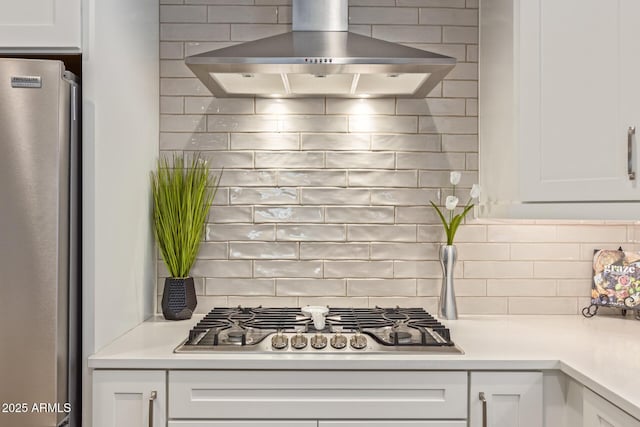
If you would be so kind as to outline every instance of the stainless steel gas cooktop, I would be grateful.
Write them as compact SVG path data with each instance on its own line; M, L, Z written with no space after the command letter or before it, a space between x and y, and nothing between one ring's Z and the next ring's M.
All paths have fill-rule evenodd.
M448 354L463 354L462 350L457 347L451 339L449 330L422 308L329 308L323 329L316 329L310 316L304 314L300 308L238 308L214 308L191 330L187 339L174 350L178 353L187 352L277 352L300 353L370 353L397 352Z

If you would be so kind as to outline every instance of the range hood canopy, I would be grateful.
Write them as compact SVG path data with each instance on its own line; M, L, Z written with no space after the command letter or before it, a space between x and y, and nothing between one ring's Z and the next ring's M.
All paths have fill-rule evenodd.
M216 97L264 97L287 98L325 96L355 98L403 97L414 98L424 98L457 63L454 58L348 32L348 0L293 0L293 31L283 34L187 57L185 63Z

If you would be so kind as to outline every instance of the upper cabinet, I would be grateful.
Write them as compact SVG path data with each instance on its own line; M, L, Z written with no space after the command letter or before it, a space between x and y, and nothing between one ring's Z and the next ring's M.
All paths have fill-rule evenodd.
M552 211L551 217L611 219L637 218L639 208L627 203L640 200L636 126L640 134L640 80L636 75L640 65L640 27L633 20L640 15L640 2L635 0L484 0L480 8L480 162L481 182L485 188L484 213L490 216L525 216L540 217L536 212ZM543 208L535 204L554 203Z
M79 53L81 48L81 0L21 0L17 1L0 1L0 51L7 52L26 52Z

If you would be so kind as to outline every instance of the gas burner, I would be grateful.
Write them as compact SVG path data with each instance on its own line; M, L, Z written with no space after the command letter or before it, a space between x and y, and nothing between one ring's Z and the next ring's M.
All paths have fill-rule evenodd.
M257 352L348 353L415 352L441 354L460 354L461 350L451 341L449 330L422 308L329 308L324 329L317 331L312 326L312 320L301 312L300 308L235 307L231 308L213 308L189 333L188 338L174 351L179 352L226 352L249 351Z
M395 331L390 333L390 337L391 343L404 344L410 344L412 336L411 333L404 331Z

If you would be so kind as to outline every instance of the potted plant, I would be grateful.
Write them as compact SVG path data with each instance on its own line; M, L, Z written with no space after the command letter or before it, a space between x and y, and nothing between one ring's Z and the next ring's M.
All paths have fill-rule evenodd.
M191 318L197 304L194 282L190 272L198 253L209 211L218 189L220 176L213 176L207 166L207 162L198 155L194 155L189 163L180 155L174 155L171 164L167 158L159 158L157 171L152 174L153 210L153 222L156 239L165 264L171 276L165 279L162 301L162 311L165 318L171 320L181 320Z
M460 213L456 214L454 212L458 205L459 200L456 194L456 187L459 183L461 178L461 173L453 170L450 174L450 182L452 185L452 194L446 197L445 203L445 207L448 212L443 212L432 200L430 203L436 211L443 225L447 240L446 245L441 245L439 253L440 262L443 272L443 279L439 302L439 313L440 317L453 320L457 319L457 310L454 290L453 279L454 270L457 259L457 249L454 244L455 235L458 229L465 217L474 205L472 201L480 196L480 188L478 184L473 184L470 193L468 201Z

